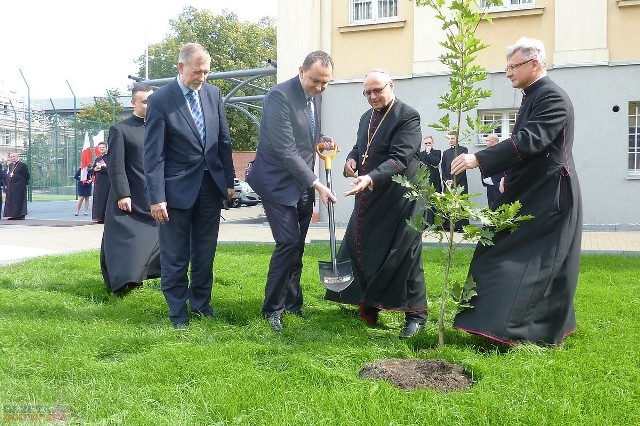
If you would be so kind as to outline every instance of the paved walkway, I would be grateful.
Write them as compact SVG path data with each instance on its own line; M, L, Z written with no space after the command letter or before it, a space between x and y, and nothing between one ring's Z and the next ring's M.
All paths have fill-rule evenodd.
M91 223L90 217L74 216L75 201L56 201L29 203L29 214L24 221L9 221L5 219L0 220L0 266L26 259L39 256L69 253L100 248L103 225ZM261 206L244 207L222 211L225 220L221 222L219 242L255 242L274 243ZM640 254L640 231L617 231L613 232L585 231L583 234L582 249L584 253ZM329 241L329 236L327 224L318 224L310 227L307 237L308 241ZM344 236L344 227L336 230L338 241ZM434 238L424 238L425 244L438 244Z

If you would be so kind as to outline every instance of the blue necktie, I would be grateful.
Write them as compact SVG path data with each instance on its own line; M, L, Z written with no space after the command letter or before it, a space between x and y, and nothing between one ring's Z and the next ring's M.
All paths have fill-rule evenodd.
M201 137L203 145L205 144L205 140L206 134L205 130L203 114L198 101L196 98L197 94L195 91L191 90L187 93L187 98L191 113Z
M311 119L311 123L312 137L315 142L316 136L316 126L315 109L313 99L314 98L310 97L308 98L307 99L307 104L308 106Z

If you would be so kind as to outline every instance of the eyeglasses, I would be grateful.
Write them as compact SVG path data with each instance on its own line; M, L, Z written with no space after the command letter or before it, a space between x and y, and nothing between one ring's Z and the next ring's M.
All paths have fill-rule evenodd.
M392 81L388 81L382 88L377 88L369 90L365 90L362 92L363 96L368 97L372 95L372 94L379 95L380 95L387 86Z
M511 65L509 65L506 67L505 68L505 72L513 71L519 67L530 62L536 58L532 58L528 60L523 62Z

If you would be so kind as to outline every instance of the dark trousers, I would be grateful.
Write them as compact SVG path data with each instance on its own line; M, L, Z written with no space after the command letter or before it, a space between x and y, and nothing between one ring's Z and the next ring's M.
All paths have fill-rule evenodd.
M303 265L302 261L306 236L313 212L314 190L310 188L303 192L296 206L287 206L264 201L263 205L276 245L270 263L265 290L265 299L261 312L266 316L281 315L284 310L291 312L299 312L303 304L303 296L300 284L300 278Z
M205 171L197 199L191 208L185 209L168 208L169 221L159 226L159 234L161 273L161 288L169 307L169 317L174 324L188 322L188 314L186 304L188 298L191 311L200 311L205 314L212 313L210 303L213 278L213 263L217 244L222 196L209 173ZM191 264L190 280L186 276Z

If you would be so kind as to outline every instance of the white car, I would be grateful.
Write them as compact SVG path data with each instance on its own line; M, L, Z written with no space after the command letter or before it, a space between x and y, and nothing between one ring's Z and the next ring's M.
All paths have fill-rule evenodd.
M241 189L241 203L250 206L254 206L258 204L261 200L261 199L250 186L247 182L243 181L239 181Z

